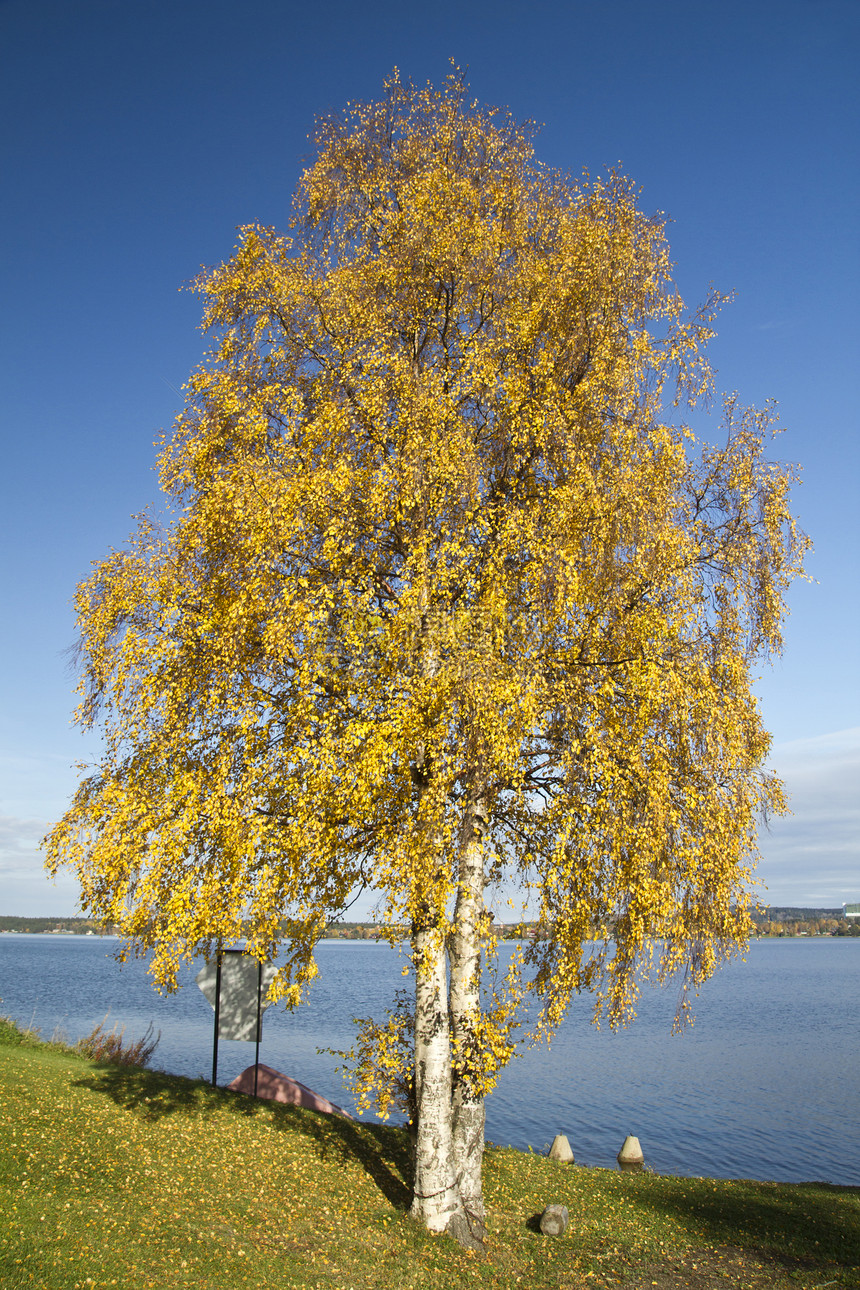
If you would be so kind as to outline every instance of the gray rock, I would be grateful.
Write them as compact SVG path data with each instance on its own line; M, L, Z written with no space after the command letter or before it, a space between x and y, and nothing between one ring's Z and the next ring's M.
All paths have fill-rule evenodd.
M543 1234L554 1236L562 1235L568 1225L569 1219L569 1213L566 1206L555 1204L551 1204L546 1207L540 1218L540 1229Z

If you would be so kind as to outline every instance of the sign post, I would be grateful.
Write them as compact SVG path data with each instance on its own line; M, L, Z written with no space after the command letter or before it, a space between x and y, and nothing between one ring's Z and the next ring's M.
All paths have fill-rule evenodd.
M220 1011L222 957L222 951L219 945L216 963L216 984L214 1009L215 1017L214 1022L212 1088L217 1087L217 1066Z
M262 1012L262 963L258 962L257 1008L256 1033L255 1058L254 1085L254 1097L257 1098L259 1063L259 1054L261 1034Z
M198 974L196 979L198 986L214 1010L212 1087L217 1085L218 1038L243 1041L256 1041L255 1068L255 1097L257 1093L257 1081L263 1012L270 1004L262 1002L263 987L268 985L277 971L272 964L263 965L240 950L223 950L219 948L215 961L208 963Z

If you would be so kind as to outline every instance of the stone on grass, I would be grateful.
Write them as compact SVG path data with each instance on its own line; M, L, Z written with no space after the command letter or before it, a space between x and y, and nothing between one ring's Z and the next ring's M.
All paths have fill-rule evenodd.
M567 1207L559 1204L551 1204L546 1207L540 1218L540 1229L543 1234L554 1236L563 1234L569 1222L569 1213Z
M304 1107L321 1113L338 1115L350 1119L354 1118L339 1107L301 1083L261 1063L257 1068L257 1096L262 1099ZM251 1065L227 1086L230 1089L253 1097L255 1089L255 1066Z

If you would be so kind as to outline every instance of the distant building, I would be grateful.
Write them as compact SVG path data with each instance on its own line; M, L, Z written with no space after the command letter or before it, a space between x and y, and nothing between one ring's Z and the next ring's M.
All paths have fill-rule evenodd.
M843 916L847 919L860 919L860 903L843 904Z

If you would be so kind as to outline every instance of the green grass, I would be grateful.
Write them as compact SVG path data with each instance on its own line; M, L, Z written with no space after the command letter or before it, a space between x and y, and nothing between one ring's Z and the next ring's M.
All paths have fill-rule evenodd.
M538 1156L507 1149L488 1150L484 1172L490 1232L487 1256L468 1254L446 1238L431 1238L409 1219L409 1155L407 1137L399 1130L324 1117L300 1109L261 1103L164 1073L94 1063L58 1045L45 1045L0 1021L0 1282L6 1290L37 1286L52 1290L161 1290L165 1287L230 1290L242 1287L437 1290L471 1286L528 1289L622 1286L631 1289L860 1286L860 1189L816 1184L793 1185L660 1177L556 1165ZM541 1236L535 1219L550 1201L568 1205L572 1225L560 1239Z

